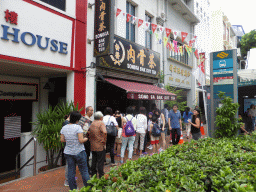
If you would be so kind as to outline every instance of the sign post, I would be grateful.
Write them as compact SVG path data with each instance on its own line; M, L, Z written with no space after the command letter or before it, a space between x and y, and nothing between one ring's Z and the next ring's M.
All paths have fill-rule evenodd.
M216 108L219 107L220 101L219 96L218 98L219 91L225 92L225 95L231 97L236 104L238 101L238 86L237 69L237 65L236 60L237 50L235 49L231 49L233 50L227 50L218 52L214 52L210 54L210 63L211 77L210 81L211 97L211 111L210 136L213 137L213 133L215 129L215 123L214 125L216 114Z
M113 45L114 37L114 23L115 5L115 1L113 0L95 0L95 14L94 35L94 57L104 56L113 54L114 49Z

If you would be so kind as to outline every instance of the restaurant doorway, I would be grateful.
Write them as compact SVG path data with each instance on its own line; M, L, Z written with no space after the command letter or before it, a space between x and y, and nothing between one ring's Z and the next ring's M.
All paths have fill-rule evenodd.
M32 101L21 100L23 101L15 100L11 101L7 100L1 100L0 103L1 108L0 113L0 128L1 132L0 139L0 146L2 146L2 152L1 150L2 156L1 160L0 173L1 175L5 175L5 173L10 172L15 170L16 162L16 156L20 150L20 137L19 137L12 139L7 139L4 137L5 129L5 118L7 117L16 116L20 116L21 118L21 132L30 132L32 127L30 123L32 120ZM20 165L19 161L17 165ZM1 180L7 178L1 178Z

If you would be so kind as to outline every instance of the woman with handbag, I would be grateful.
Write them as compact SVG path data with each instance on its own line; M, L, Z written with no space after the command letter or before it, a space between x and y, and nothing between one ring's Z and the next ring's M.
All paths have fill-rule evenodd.
M105 123L107 131L107 134L106 153L109 152L110 152L111 162L112 166L116 166L117 164L115 163L114 154L114 147L116 136L117 136L118 124L115 117L111 116L113 115L112 109L109 107L108 107L104 110L104 114L105 116L103 118L103 122Z

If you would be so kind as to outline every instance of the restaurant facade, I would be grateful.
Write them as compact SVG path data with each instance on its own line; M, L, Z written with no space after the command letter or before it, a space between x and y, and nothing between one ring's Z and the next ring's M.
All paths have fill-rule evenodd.
M60 101L71 101L78 102L80 107L85 106L85 95L86 83L85 79L86 55L86 19L87 1L80 1L68 0L57 3L52 1L30 0L0 0L0 89L0 103L1 107L0 120L0 130L1 128L0 142L1 146L8 146L2 148L4 156L0 170L0 176L14 171L16 163L16 156L20 150L31 137L30 133L35 128L29 123L37 120L37 113L42 112L48 109L49 105L53 106L57 105ZM33 143L30 143L28 147L22 152L18 162L19 167L25 163L32 155L33 147ZM42 146L38 144L37 154L38 168L47 164L46 154ZM32 165L24 168L21 172L21 177L34 174Z

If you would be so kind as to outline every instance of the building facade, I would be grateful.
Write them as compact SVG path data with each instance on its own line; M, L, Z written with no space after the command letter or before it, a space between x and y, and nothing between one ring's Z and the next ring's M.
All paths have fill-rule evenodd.
M123 112L128 105L139 107L144 105L150 112L152 103L156 103L157 107L161 108L163 104L162 100L168 100L168 97L155 99L160 95L159 87L155 93L155 97L150 98L146 95L142 95L136 99L136 95L131 94L132 91L122 84L136 83L154 86L149 89L154 90L159 85L164 86L160 82L161 70L162 72L164 85L169 85L185 91L185 98L188 102L188 105L192 107L195 96L192 73L193 63L194 56L182 55L170 51L165 47L163 42L166 31L160 33L161 27L168 28L179 32L184 31L190 33L186 41L182 42L180 32L176 40L177 40L180 46L192 38L193 27L199 21L193 13L193 1L173 0L174 1L158 0L152 0L148 1L138 0L131 1L121 0L116 0L115 5L119 11L118 16L115 16L114 27L115 38L114 42L115 48L114 54L110 58L102 57L97 58L93 57L93 53L94 45L93 41L87 47L87 63L96 62L96 69L88 69L87 74L87 89L86 104L96 107L96 110L104 110L105 107L109 106L116 110ZM91 40L95 39L94 34L94 19L88 20L88 39ZM88 10L88 18L94 18L94 7ZM133 62L130 57L130 51L135 51L136 58ZM132 19L136 17L137 22L127 21L127 14L130 14ZM174 39L173 33L171 33L168 42ZM143 24L139 26L138 20L143 20ZM125 50L119 50L122 43ZM154 60L155 66L149 66ZM154 25L158 26L156 30L153 29ZM148 90L150 95L154 93L152 91ZM150 23L149 28L145 23ZM130 85L135 87L135 84ZM173 98L169 97L170 101ZM124 58L124 51L126 54Z
M49 105L54 106L61 101L71 101L78 102L80 107L85 106L85 97L86 81L85 77L86 57L86 21L87 1L73 0L65 0L61 1L49 0L14 0L10 1L6 0L0 0L0 62L1 73L0 76L0 99L2 110L0 119L1 133L1 146L9 146L3 149L3 154L7 154L3 160L0 173L11 171L15 169L15 160L16 155L25 143L34 127L29 123L36 120L36 116L38 112L42 112L47 109ZM38 168L46 164L46 154L42 146L38 146L37 154ZM22 153L20 163L22 165L32 156L31 151L33 147L32 142L27 149L27 153ZM27 176L32 174L33 169L24 168L28 171L20 176ZM20 120L13 122L9 120L10 116ZM15 127L15 131L9 130Z

